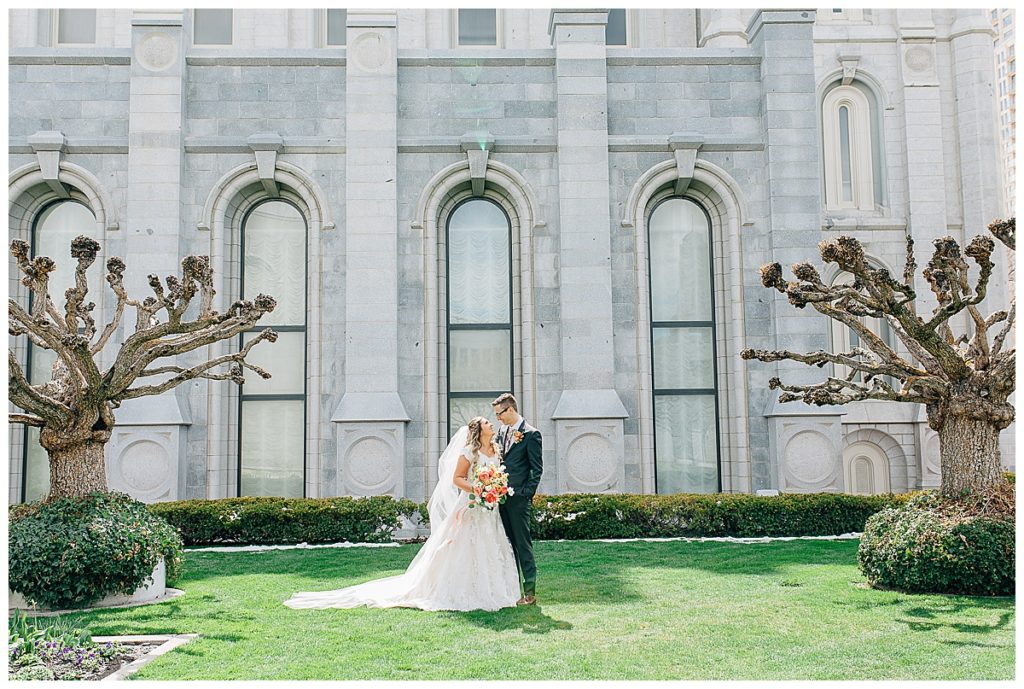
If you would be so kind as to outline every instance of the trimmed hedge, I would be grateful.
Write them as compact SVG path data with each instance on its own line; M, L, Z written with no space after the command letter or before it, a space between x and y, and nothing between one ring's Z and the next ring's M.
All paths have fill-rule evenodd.
M911 494L867 496L827 493L762 496L743 494L684 494L662 495L608 494L566 494L554 496L536 495L533 501L533 537L540 540L579 539L737 536L738 537L833 535L862 531L868 517L886 507L903 504L910 498Z
M396 499L389 496L339 497L318 499L267 497L247 497L210 500L189 500L151 504L150 510L177 528L186 545L231 544L269 544L341 542L387 542L401 523L401 517L412 518L420 515L420 505L408 499Z
M862 531L868 517L886 507L906 503L910 495L859 496L821 493L762 497L744 494L672 495L596 494L535 495L533 502L532 533L537 540L663 537L733 536L737 537L831 535ZM386 496L360 498L289 499L274 497L255 497L183 501L152 504L149 509L179 529L186 545L225 544L267 544L340 542L385 542L391 540L403 517L427 525L426 505Z
M974 505L960 501L944 500L937 494L921 495L902 507L884 509L867 521L858 552L858 563L871 586L908 592L1009 596L1014 594L1015 572L1015 521L1013 488L1009 484L986 505L980 501Z
M9 587L43 607L52 609L84 607L107 595L118 593L130 594L151 577L153 570L162 558L165 562L168 581L176 576L181 566L182 541L172 527L149 511L146 505L120 493L94 493L81 498L68 498L12 506L9 510Z

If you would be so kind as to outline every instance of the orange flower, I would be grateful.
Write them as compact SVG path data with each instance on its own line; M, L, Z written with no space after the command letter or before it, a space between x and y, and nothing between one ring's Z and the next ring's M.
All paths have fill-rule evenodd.
M492 492L491 492L486 495L486 501L489 503L493 503L497 501L497 496Z

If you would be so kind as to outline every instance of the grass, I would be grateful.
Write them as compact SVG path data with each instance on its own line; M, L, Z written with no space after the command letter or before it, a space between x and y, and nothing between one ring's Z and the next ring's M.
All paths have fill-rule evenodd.
M425 612L411 609L291 610L281 604L295 591L332 589L403 571L419 547L274 551L258 553L189 553L182 578L176 583L187 595L163 604L77 615L95 634L200 633L202 637L146 666L134 677L148 680L221 679L566 679L1012 679L1014 675L1014 599L899 594L866 588L856 564L857 541L793 541L754 545L680 542L638 543L540 542L536 548L540 572L537 606L487 613Z

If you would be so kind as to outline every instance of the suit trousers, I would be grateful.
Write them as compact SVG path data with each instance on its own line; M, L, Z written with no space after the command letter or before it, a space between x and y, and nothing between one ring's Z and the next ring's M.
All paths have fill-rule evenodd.
M534 595L536 587L536 567L532 547L532 539L530 531L532 504L532 496L513 495L507 499L505 503L499 506L499 512L503 525L511 543L516 562L522 575L524 595Z

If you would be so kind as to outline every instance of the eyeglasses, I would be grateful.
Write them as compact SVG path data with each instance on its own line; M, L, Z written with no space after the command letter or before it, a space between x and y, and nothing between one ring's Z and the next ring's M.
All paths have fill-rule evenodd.
M507 407L500 410L495 410L495 415L499 417L508 411L509 411L510 407Z

